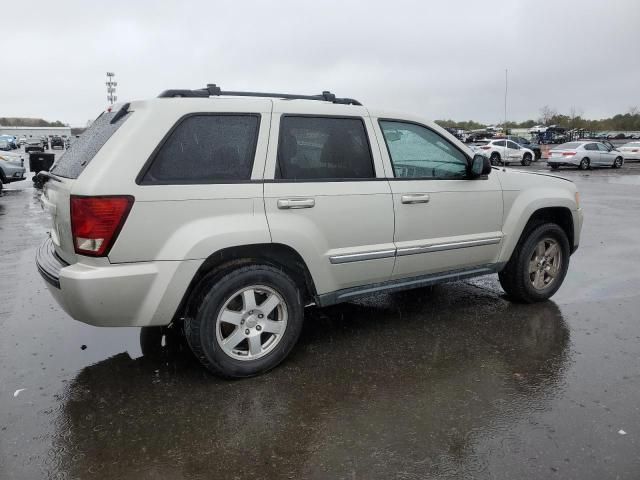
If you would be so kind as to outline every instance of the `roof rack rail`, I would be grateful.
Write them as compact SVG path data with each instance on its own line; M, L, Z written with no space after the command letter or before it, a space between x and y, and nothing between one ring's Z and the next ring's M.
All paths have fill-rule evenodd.
M214 84L208 84L206 88L194 90L176 89L163 91L158 97L159 98L187 97L196 98L207 98L211 96L231 96L254 97L267 97L285 99L299 99L323 101L331 102L335 104L355 105L359 106L363 105L358 101L351 98L340 98L328 91L324 91L319 95L304 95L275 93L255 92L229 91L222 91L220 87Z

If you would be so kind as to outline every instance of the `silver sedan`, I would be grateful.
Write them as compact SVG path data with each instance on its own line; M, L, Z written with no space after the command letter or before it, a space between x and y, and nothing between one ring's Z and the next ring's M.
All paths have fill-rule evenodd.
M551 169L557 169L561 166L575 166L582 170L589 169L593 167L605 167L620 168L624 163L623 154L617 150L611 148L600 142L587 141L585 142L571 142L559 145L550 150L547 162Z

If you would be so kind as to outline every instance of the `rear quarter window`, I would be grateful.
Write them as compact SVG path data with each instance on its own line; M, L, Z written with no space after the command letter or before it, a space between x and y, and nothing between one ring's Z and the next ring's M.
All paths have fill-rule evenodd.
M72 143L70 147L66 150L54 164L50 171L56 175L62 177L76 179L93 159L98 152L118 129L124 124L131 114L131 111L123 115L116 111L102 113L82 135ZM112 123L115 117L116 121ZM32 143L31 139L28 143Z
M164 184L195 184L232 183L250 180L257 142L260 118L259 114L195 114L182 119L167 136L152 156L140 177L139 184L143 185Z

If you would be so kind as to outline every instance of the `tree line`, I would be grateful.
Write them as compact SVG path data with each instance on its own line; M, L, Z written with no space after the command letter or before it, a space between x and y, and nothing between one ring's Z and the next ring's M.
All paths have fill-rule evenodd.
M530 128L537 125L555 125L571 129L584 129L590 131L640 131L640 107L630 107L627 112L623 114L618 114L612 117L601 119L586 119L582 117L582 111L577 108L571 108L567 114L558 113L555 109L549 106L545 106L540 109L540 117L536 120L531 119L523 122L506 122L507 129L520 128ZM488 125L473 121L436 120L436 123L441 126L466 130L473 130L486 128ZM503 123L496 125L505 127Z
M55 121L51 122L40 118L29 118L7 117L0 117L0 125L8 127L64 127L68 125L60 121Z

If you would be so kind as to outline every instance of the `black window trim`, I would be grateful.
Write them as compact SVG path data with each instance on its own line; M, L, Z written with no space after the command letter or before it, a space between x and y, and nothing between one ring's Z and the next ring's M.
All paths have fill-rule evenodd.
M205 185L228 184L237 184L260 183L262 180L252 180L251 178L243 180L222 180L214 181L193 179L195 180L148 180L143 182L144 178L161 150L173 133L183 122L192 117L199 116L243 116L254 117L258 119L258 123L255 135L253 139L252 159L251 163L250 176L252 175L256 156L258 139L260 134L262 116L260 113L238 112L191 112L179 118L163 137L154 149L138 174L135 180L136 184L143 187L150 186L165 185Z
M355 182L387 180L387 177L378 177L378 173L376 167L371 146L371 141L364 116L360 115L342 115L320 114L284 113L280 117L278 127L278 142L276 150L276 156L275 167L273 173L273 179L265 179L264 181L268 183L317 183L340 182ZM368 178L330 178L324 179L320 178L314 179L289 179L275 178L279 162L279 155L283 132L282 125L282 119L286 117L307 118L319 118L342 119L360 120L363 126L373 170L374 177Z
M442 134L434 129L422 123L410 120L405 120L397 118L376 118L386 147L393 176L388 178L389 181L404 181L427 180L466 180L471 178L470 173L470 168L472 160L469 155L452 142L442 136ZM444 140L451 145L463 155L466 160L466 167L467 175L465 178L453 177L396 177L391 154L388 143L380 122L391 122L413 124L425 128Z

